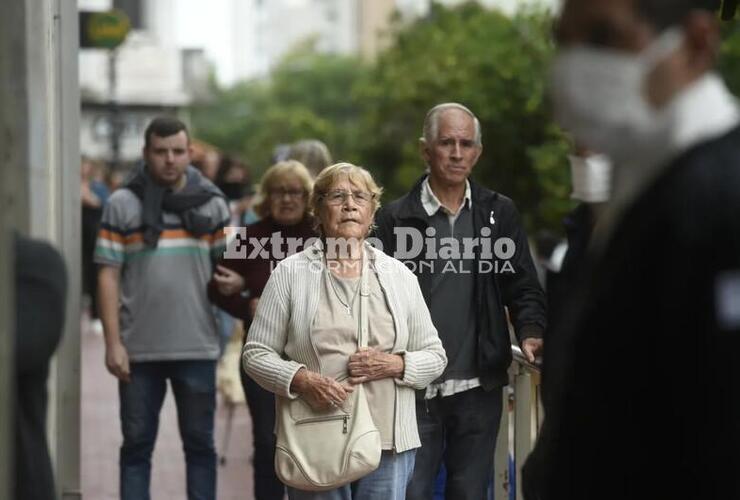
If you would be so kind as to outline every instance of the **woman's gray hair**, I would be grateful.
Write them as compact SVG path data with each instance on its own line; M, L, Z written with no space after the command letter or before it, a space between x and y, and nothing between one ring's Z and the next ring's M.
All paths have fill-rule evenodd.
M314 178L325 168L333 163L331 154L326 144L319 140L313 139L309 139L299 141L291 145L287 158L296 160L304 164Z
M465 106L458 103L450 102L436 105L428 111L423 124L423 135L421 139L426 143L430 144L438 138L439 126L439 117L443 112L451 109L455 109L463 112L467 114L473 119L475 128L475 144L478 146L482 145L482 134L479 120L471 110Z

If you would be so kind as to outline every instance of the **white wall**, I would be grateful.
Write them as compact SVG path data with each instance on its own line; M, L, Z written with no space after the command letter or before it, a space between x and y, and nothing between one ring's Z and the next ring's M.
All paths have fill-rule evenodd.
M107 10L111 9L113 5L113 0L77 0L78 10L100 11Z
M189 101L183 76L182 55L179 49L173 45L167 46L161 45L147 33L134 33L130 34L125 43L119 48L117 64L118 81L115 98L120 102L172 105L180 105ZM108 51L96 49L82 49L80 53L80 86L85 96L103 102L109 99L109 87L108 70L109 56Z

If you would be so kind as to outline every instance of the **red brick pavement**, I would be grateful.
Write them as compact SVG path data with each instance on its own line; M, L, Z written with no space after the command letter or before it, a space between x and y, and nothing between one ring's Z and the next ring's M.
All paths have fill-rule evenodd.
M93 333L88 329L82 329L82 366L81 451L82 491L84 500L116 500L118 496L118 457L121 435L118 413L119 409L116 380L104 368L104 346L102 337ZM161 415L159 432L153 459L151 495L152 500L186 500L184 457L177 428L176 409L169 389ZM251 455L251 424L246 406L242 405L235 408L231 437L227 450L226 463L218 468L218 500L249 500L253 498ZM216 435L218 452L221 457L228 410L219 398L216 420Z

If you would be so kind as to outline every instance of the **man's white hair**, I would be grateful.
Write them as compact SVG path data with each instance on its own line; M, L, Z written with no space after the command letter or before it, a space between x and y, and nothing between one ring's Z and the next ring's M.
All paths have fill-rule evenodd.
M480 122L473 112L465 106L458 103L450 102L436 105L428 111L423 124L423 135L421 139L426 143L430 144L438 138L439 126L439 118L443 112L452 109L462 111L467 114L473 119L475 128L475 136L474 140L476 145L482 145L482 136Z

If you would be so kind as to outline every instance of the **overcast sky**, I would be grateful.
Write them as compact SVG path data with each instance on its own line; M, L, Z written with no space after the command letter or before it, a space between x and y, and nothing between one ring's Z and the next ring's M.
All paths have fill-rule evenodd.
M224 83L233 81L234 66L233 41L233 25L231 17L233 9L232 0L209 0L205 2L201 0L178 0L178 7L172 20L175 27L175 43L184 48L201 48L205 49L207 56L215 65L219 81Z

